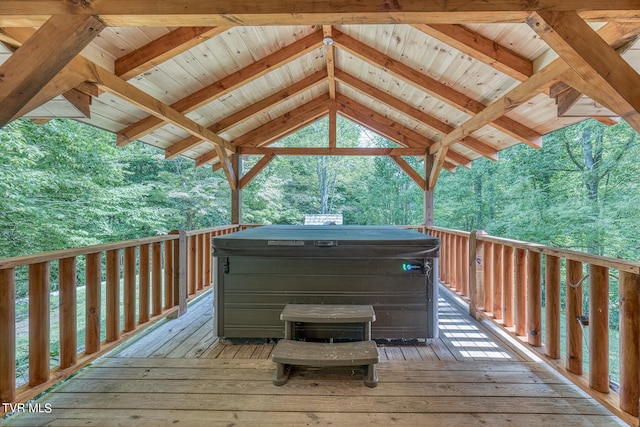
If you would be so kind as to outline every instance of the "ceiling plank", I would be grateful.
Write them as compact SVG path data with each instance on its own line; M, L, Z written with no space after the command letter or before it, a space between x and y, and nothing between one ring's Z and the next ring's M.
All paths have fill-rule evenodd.
M242 177L239 182L239 188L242 189L252 181L256 177L258 173L266 167L275 157L275 153L267 153L246 173Z
M4 21L17 25L38 26L51 14L98 14L109 26L182 26L233 25L310 25L319 23L328 24L434 23L497 22L523 22L529 12L537 10L578 10L583 18L591 20L608 21L615 19L636 19L640 8L635 1L624 0L611 0L606 2L601 0L541 0L524 2L520 0L485 0L481 1L465 0L434 1L412 0L373 2L334 0L319 1L309 0L286 0L263 2L258 5L253 2L204 2L200 0L163 1L151 0L106 0L91 2L77 2L54 0L29 1L21 0L3 0L0 4L0 24Z
M53 16L4 62L0 68L0 124L0 128L10 122L27 104L34 97L77 55L101 32L104 26L99 20L92 16ZM52 95L52 98L66 91Z
M231 74L216 82L174 103L171 107L181 113L188 113L225 95L243 85L255 80L271 71L299 58L322 45L322 31L317 31L259 60L240 70ZM131 125L117 134L117 144L123 146L163 126L164 122L156 117L151 116Z
M419 109L409 105L394 96L374 87L342 70L337 68L336 71L336 78L340 81L365 94L385 104L414 119L436 131L446 135L455 128L430 115ZM493 161L498 161L498 151L488 144L473 137L469 136L461 139L459 142L463 145L479 154L488 158Z
M423 90L444 102L470 115L478 114L485 109L485 105L463 94L444 84L439 82L416 70L387 56L373 48L334 29L334 39L339 48L343 48L353 55L390 73L398 78ZM539 147L542 135L535 131L509 118L500 116L490 123L490 125L524 143Z
M448 25L434 24L430 25L422 24L413 25L413 27L441 41L467 55L490 66L515 79L522 81L529 77L533 74L533 62L523 57L511 50L461 25Z
M115 61L115 74L124 79L128 80L147 71L161 63L166 61L179 54L215 36L220 34L231 27L183 27L174 30L136 50L131 52Z
M400 156L424 156L427 151L425 148L389 148L367 147L342 147L338 148L324 147L245 147L239 147L239 152L243 155L265 155L270 154L282 156L326 156L389 156L393 155Z
M219 133L255 116L268 109L273 108L283 102L303 92L312 88L326 80L326 74L324 70L321 70L261 100L235 113L208 127L212 132ZM194 136L189 136L165 149L165 159L171 159L200 144L202 140Z
M397 155L390 155L391 159L419 186L423 191L426 190L426 180L410 165L401 157Z
M584 81L589 82L587 95L597 102L604 101L603 104L627 121L636 131L640 132L640 87L640 75L581 18L575 12L555 12L539 11L526 21L531 27Z

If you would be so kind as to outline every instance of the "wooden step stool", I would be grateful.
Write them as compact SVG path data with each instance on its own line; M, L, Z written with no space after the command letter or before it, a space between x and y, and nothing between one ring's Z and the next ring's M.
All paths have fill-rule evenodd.
M274 385L282 385L286 383L291 365L328 367L333 366L362 366L364 370L364 384L371 388L377 385L378 379L375 365L380 362L376 344L371 339L371 322L375 321L375 314L372 305L338 305L288 304L282 312L280 317L285 323L285 339L279 341L272 355L272 359L277 365L273 380ZM295 322L322 323L361 323L363 327L362 341L333 343L322 343L297 341L293 335L293 326Z

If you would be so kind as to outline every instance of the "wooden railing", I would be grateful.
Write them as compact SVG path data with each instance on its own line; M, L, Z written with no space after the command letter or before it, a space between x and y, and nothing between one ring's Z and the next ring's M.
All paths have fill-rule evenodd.
M638 407L640 396L640 263L605 257L490 236L480 231L473 233L427 226L427 233L439 238L441 242L439 280L469 302L470 315L491 320L541 354L543 359L627 422L638 426ZM612 275L619 282L619 346L620 380L616 392L611 388L609 362L609 279ZM565 272L566 310L565 353L561 354L561 269L563 264ZM588 325L588 375L583 374L583 325ZM584 314L582 288L588 284L588 319ZM544 308L544 329L542 327Z
M159 320L173 314L182 315L187 311L187 301L211 287L212 283L211 237L232 233L251 226L243 225L230 225L188 232L176 231L167 235L80 248L9 258L0 259L0 399L2 403L24 402L61 380ZM16 271L19 267L27 269L28 291L28 383L19 386L16 379ZM84 350L78 353L77 277L82 277L82 273L84 269L85 293L84 315L85 319ZM51 368L51 317L59 320L59 365ZM52 266L58 269L58 290L59 306L54 315L50 315L52 294L50 288ZM101 312L105 313L104 323L101 318Z

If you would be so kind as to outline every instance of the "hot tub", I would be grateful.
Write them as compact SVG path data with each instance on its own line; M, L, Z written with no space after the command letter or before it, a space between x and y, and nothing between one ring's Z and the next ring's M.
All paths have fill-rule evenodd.
M286 304L365 304L374 306L376 320L372 325L372 338L379 340L412 340L429 341L437 336L437 260L439 253L439 239L415 231L393 226L290 226L274 225L250 229L213 239L213 253L217 267L214 304L214 326L219 337L231 342L249 339L275 339L284 337L284 327L279 315ZM305 325L304 336L320 339L329 338L349 339L362 333L347 325Z

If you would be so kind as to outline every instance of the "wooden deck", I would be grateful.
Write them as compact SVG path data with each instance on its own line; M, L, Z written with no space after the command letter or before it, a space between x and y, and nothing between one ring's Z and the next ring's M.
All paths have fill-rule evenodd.
M472 319L446 294L440 301L440 338L428 346L380 346L379 383L377 389L363 386L361 372L348 368L314 369L294 368L287 385L275 387L271 382L275 366L270 359L273 345L222 345L211 333L212 303L210 294L190 305L188 315L164 323L127 346L98 361L38 400L42 412L16 414L3 421L6 426L153 426L174 425L197 426L236 425L435 425L439 426L480 425L512 425L607 426L624 424L599 404L541 362L529 360L514 347L505 343L488 328ZM47 403L52 410L44 414Z

